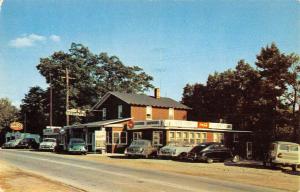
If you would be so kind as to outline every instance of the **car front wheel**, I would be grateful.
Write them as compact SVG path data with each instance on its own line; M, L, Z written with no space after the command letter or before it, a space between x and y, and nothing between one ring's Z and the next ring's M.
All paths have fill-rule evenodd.
M211 163L213 163L213 159L209 158L208 159L207 157L206 162L210 164Z

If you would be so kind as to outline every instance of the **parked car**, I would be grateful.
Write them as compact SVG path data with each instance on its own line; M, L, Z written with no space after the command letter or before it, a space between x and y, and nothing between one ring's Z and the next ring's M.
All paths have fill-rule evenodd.
M181 142L170 142L170 143L160 149L158 153L158 156L162 158L164 157L167 158L172 158L181 159L186 156L186 155L193 147L193 146L186 144L185 144Z
M143 157L148 158L148 157L157 155L158 150L157 149L157 148L152 146L151 141L147 140L143 140L139 139L140 140L134 140L130 145L130 146L125 149L125 155L128 157Z
M16 147L19 143L20 141L21 143L22 139L13 139L15 140L11 140L7 142L2 145L2 148L16 148Z
M293 171L296 171L297 167L299 167L300 165L300 145L296 143L279 141L278 141L271 143L271 144L267 153L266 154L263 162L264 166L269 166L274 167L278 165L283 166L288 166L292 167Z
M36 141L34 138L25 138L21 140L15 147L16 148L21 148L25 149L23 148L30 149L38 149L39 147L39 143L37 142Z
M80 138L71 138L69 142L67 147L67 151L68 153L77 154L82 154L86 155L87 153L87 147L84 140Z
M224 144L212 142L206 142L208 143L203 143L196 146L188 153L187 158L188 160L199 161L203 161L209 163L211 163L217 161L221 161L230 160L234 162L240 161L239 160L239 156L235 154L228 148L223 145Z
M42 142L41 142L39 146L39 150L47 150L54 151L54 150L56 146L56 142L57 142L55 138L44 138Z

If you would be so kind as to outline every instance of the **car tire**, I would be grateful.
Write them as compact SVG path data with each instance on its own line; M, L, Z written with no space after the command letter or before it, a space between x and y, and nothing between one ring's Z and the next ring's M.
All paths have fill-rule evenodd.
M182 153L177 156L177 160L182 161L184 161L186 156L187 156L187 153L184 152Z
M292 165L292 169L293 171L297 171L297 165Z
M207 157L206 162L210 164L213 163L213 159L209 158L208 159Z
M240 160L240 159L239 155L234 155L232 159L232 162L235 163L239 162Z

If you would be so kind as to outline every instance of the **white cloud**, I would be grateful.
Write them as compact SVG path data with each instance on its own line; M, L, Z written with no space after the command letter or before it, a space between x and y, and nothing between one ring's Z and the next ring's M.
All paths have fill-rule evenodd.
M0 13L1 11L2 5L4 1L5 0L0 0ZM1 191L0 190L0 192L1 192Z
M60 42L61 39L60 36L56 35L52 35L49 37L52 41L56 42Z
M47 38L44 36L33 34L29 34L31 35L25 35L21 37L19 37L15 39L10 41L9 45L13 47L20 48L25 47L29 47L34 46L37 42L41 42L46 40Z

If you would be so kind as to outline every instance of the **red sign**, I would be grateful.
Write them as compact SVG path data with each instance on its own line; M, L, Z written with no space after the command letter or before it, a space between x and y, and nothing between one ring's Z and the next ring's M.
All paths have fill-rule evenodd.
M198 122L198 128L209 128L209 122Z
M10 125L10 127L12 130L19 131L23 129L23 124L18 122L12 122Z
M134 126L134 122L135 121L131 120L127 123L128 128L133 128Z

